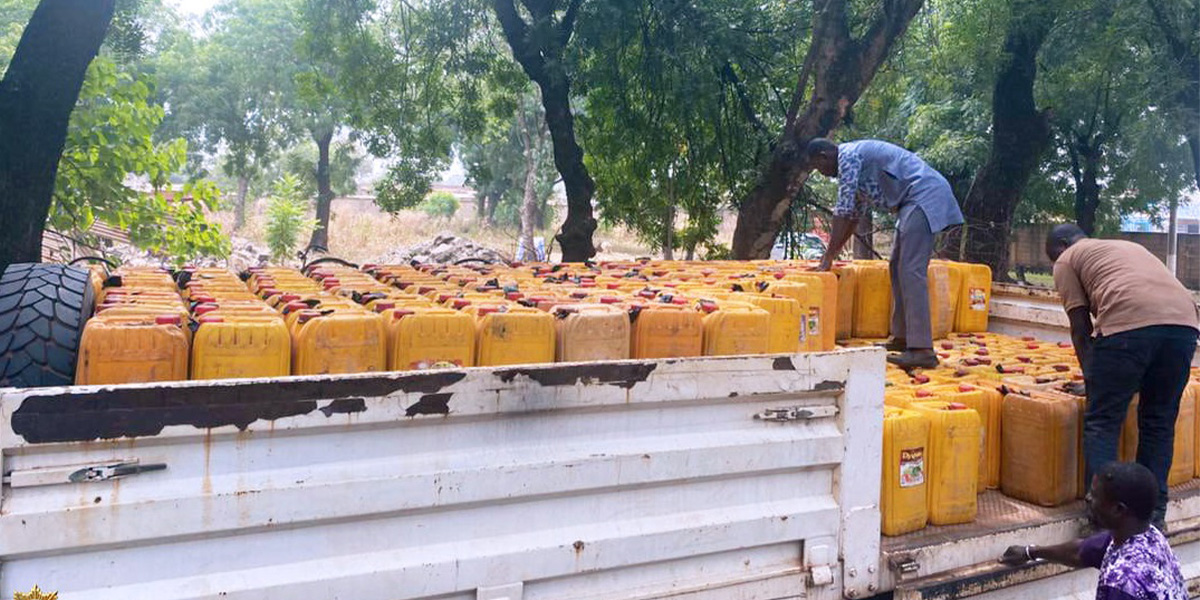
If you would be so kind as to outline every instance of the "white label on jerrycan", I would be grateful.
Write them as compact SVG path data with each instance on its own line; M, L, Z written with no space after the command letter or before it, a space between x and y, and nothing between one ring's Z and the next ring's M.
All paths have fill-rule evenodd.
M975 287L969 289L969 305L971 310L978 311L987 311L987 299L985 291L983 288L973 288Z
M900 461L900 488L906 488L922 485L925 481L924 456L924 448L914 448L901 450Z

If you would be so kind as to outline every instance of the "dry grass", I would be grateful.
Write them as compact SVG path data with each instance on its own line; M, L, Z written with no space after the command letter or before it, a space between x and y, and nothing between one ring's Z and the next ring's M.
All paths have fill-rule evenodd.
M508 256L514 254L519 234L516 229L483 226L467 206L450 219L434 219L417 210L409 210L390 215L369 204L335 202L330 223L330 254L355 262L375 261L397 249L410 247L428 241L443 232L465 237ZM604 245L605 251L597 256L601 259L624 259L655 254L624 228L606 228L596 233L596 241ZM265 201L259 201L248 207L245 226L235 234L265 248ZM233 211L221 211L210 216L226 232L233 231ZM552 244L554 230L548 229L537 233ZM560 256L556 248L552 248L552 258Z

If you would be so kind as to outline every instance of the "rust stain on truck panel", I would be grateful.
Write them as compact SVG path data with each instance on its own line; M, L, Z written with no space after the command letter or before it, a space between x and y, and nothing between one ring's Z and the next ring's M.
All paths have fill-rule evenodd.
M496 376L504 383L510 383L518 376L523 375L543 386L570 386L580 382L603 385L612 385L625 389L630 389L639 383L644 382L657 367L657 363L603 363L585 364L552 368L516 368L497 371Z
M158 435L166 426L189 425L203 429L233 425L243 430L254 422L310 414L318 409L318 401L335 400L325 408L333 412L361 412L366 410L364 398L403 393L435 394L466 377L460 370L362 378L341 378L256 381L233 384L189 385L174 387L143 386L67 392L50 396L31 396L24 399L10 420L13 431L31 443L68 442Z

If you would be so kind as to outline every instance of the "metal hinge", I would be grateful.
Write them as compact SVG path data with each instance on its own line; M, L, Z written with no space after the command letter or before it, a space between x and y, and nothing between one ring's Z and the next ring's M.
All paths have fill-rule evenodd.
M9 472L3 478L3 482L15 488L65 484L72 483L87 483L108 481L147 472L165 470L168 466L164 463L158 463L142 465L137 459L98 464L44 467Z
M788 422L837 416L838 408L832 404L825 406L772 408L753 415L756 420L779 422Z

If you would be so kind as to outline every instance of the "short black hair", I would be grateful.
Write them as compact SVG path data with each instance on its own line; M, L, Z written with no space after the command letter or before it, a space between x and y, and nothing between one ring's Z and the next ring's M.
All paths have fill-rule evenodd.
M1073 223L1056 225L1047 235L1046 244L1060 244L1067 246L1079 239L1087 237L1086 233L1077 225Z
M837 156L838 148L837 144L826 138L814 138L806 145L806 156L810 157L820 155L835 157Z
M1133 515L1140 520L1148 522L1152 517L1157 504L1159 492L1159 484L1153 473L1141 464L1129 462L1110 462L1102 468L1098 474L1099 479L1109 500L1122 503L1127 506Z

